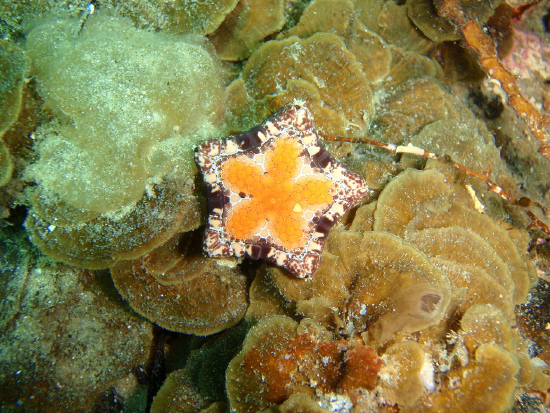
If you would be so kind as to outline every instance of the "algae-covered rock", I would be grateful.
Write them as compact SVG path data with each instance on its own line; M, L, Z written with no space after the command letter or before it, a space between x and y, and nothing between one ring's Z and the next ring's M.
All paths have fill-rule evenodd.
M428 77L434 80L437 73L436 66L432 60L425 56L414 51L409 51L402 48L391 45L389 48L391 52L391 65L387 77L383 79L383 87L381 93L393 91L392 86L397 86L402 84L411 79L420 79L424 77ZM422 95L422 90L418 97L420 106L422 104L423 96L425 97L430 95ZM430 107L437 114L441 108L436 105Z
M151 413L162 413L166 412L181 413L194 413L202 411L208 404L196 389L194 385L192 372L184 369L180 369L170 373L166 378L161 388L157 393L151 408Z
M194 37L182 38L135 30L126 19L93 16L89 18L83 30L77 36L78 22L73 20L59 20L39 26L29 33L27 44L28 53L33 59L33 71L46 104L59 118L60 124L39 142L37 151L40 158L28 172L45 191L45 196L59 195L63 201L78 208L100 212L112 211L136 201L143 195L151 166L150 157L157 145L178 132L187 136L210 122L217 105L219 90L215 63L204 47ZM172 160L173 167L179 160Z
M391 235L380 232L365 232L359 237L355 234L341 233L335 235L329 243L331 252L340 255L341 268L350 274L357 274L350 290L350 296L346 304L347 330L358 332L368 330L372 340L377 343L382 343L388 340L397 332L402 331L411 332L418 331L439 322L443 315L450 299L450 291L448 279L428 261L425 256L417 251L414 247Z
M110 389L121 395L119 399L128 401L143 389L131 373L133 369L147 365L151 353L153 336L152 324L124 306L109 280L108 274L95 273L63 265L47 263L43 258L37 262L33 257L39 254L35 251L19 264L23 266L19 271L27 274L22 293L16 295L13 289L14 279L10 280L12 297L0 295L1 309L6 309L5 301L17 300L16 307L10 310L11 323L2 326L0 334L0 388L0 411L54 412L59 411L92 412L96 403L100 403L106 392ZM16 255L8 244L10 254L7 258L13 263ZM145 399L140 405L145 408Z
M26 177L35 181L37 186L29 196L30 215L26 224L32 234L32 239L48 254L63 261L91 268L106 268L121 258L136 258L171 237L182 224L191 230L200 224L198 204L194 200L192 178L196 172L192 154L194 143L212 134L220 97L220 82L217 65L200 38L191 36L183 37L136 30L127 19L92 15L80 32L78 21L69 19L48 21L28 34L27 49L33 60L33 72L46 106L56 117L53 122L41 126L36 132L38 160L26 170Z

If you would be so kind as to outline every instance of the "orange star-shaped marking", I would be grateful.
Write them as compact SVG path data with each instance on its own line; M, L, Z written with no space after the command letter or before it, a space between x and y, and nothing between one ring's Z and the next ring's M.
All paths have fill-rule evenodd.
M295 139L281 138L273 142L265 153L251 159L244 154L227 160L221 167L221 179L232 193L228 207L226 223L226 229L229 235L237 239L252 239L258 235L265 239L271 238L274 244L286 250L294 250L305 244L305 231L308 225L308 218L313 219L316 210L323 209L334 200L333 190L335 186L333 182L322 175L314 173L308 165L305 169L302 160L299 156L301 148Z
M197 148L196 159L206 184L209 208L208 226L203 247L211 257L249 256L254 259L267 259L285 268L297 277L304 278L313 275L318 268L324 243L330 229L342 214L359 203L369 189L361 177L340 165L323 147L313 129L313 119L308 109L301 105L291 104L284 107L261 125L245 133L223 139L204 142Z

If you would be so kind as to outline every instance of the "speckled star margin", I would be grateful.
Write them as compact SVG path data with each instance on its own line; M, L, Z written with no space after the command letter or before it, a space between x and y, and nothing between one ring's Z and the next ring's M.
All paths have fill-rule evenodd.
M350 209L359 204L369 190L364 179L344 167L330 155L320 142L314 130L314 120L309 110L304 106L295 102L284 106L276 113L261 124L246 132L225 138L206 141L200 144L196 150L195 158L205 181L209 215L204 240L204 249L212 258L242 257L246 255L253 259L264 259L284 268L296 277L303 278L311 277L318 269L324 244L330 230L338 218ZM299 143L301 150L300 156L304 165L309 165L313 174L317 174L333 182L331 194L334 200L320 209L309 213L302 246L291 249L287 249L276 243L274 239L257 234L249 239L237 239L229 235L226 229L227 214L235 205L231 200L236 198L222 179L222 166L228 159L244 155L252 159L265 152L279 139L294 139Z

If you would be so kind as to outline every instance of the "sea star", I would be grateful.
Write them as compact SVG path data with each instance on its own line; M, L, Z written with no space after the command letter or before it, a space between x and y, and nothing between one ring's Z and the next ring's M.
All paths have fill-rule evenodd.
M338 218L361 201L369 190L365 182L359 175L348 170L336 161L321 144L314 130L313 118L309 110L300 104L294 103L285 106L259 126L241 134L221 139L203 142L196 150L196 160L206 184L209 210L208 225L204 240L204 250L213 258L248 256L253 259L261 258L275 263L299 278L311 277L319 266L324 243L332 226Z

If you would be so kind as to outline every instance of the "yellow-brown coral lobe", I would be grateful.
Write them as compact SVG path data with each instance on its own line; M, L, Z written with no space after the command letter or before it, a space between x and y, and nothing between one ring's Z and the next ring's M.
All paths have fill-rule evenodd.
M342 136L349 135L359 136L366 133L368 121L372 114L372 92L360 64L354 54L347 49L341 37L331 33L317 33L303 40L295 36L265 43L252 54L244 66L240 77L229 86L228 115L231 126L238 130L249 128L294 99L303 100L316 119L317 130L324 135Z
M286 317L272 316L264 319L250 330L244 342L242 351L232 360L226 373L227 381L227 390L231 404L232 411L244 412L256 412L275 404L279 404L290 398L292 394L299 393L310 396L317 395L345 394L355 398L360 398L364 391L374 389L378 379L378 374L383 365L382 361L374 350L365 346L353 348L344 340L335 340L327 330L307 319L298 323ZM310 386L315 382L315 392ZM296 411L309 411L298 408Z
M208 335L216 333L236 324L242 317L247 306L246 289L246 278L235 269L218 265L215 261L190 253L183 257L177 246L178 236L140 259L131 261L123 261L111 268L111 275L116 288L135 311L164 328L174 331L198 335Z
M318 268L323 245L330 229L338 218L361 201L368 191L364 179L340 165L321 145L313 128L313 119L308 109L298 104L291 104L284 107L261 125L245 133L221 140L207 141L200 145L196 154L196 160L203 174L206 185L210 212L204 246L211 257L248 256L254 259L263 258L285 268L296 276L302 278L312 276Z

